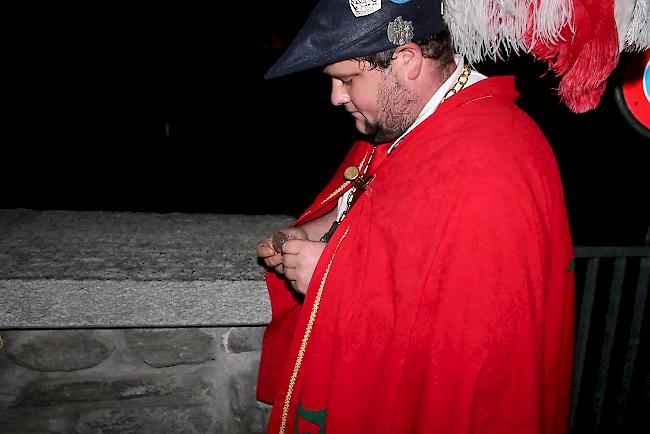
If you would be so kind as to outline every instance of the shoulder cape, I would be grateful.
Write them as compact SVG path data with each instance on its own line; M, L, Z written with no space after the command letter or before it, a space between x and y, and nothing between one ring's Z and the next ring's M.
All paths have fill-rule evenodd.
M328 243L317 266L304 301L297 298L284 281L269 273L267 279L274 314L264 339L258 386L258 399L275 403L267 432L376 433L561 433L567 430L573 343L574 301L571 242L561 182L553 152L536 124L513 103L516 93L512 77L484 79L448 99L432 115L407 136L376 171L376 175ZM331 210L345 187L339 172L297 224ZM339 169L360 162L371 148L361 141L354 146Z

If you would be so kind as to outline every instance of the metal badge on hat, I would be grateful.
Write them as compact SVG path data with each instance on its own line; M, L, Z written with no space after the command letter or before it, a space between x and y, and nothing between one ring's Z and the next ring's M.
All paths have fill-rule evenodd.
M388 38L390 42L397 46L403 45L411 41L414 35L414 29L411 21L405 21L400 15L388 24L387 33Z
M381 9L381 0L349 0L349 4L352 11L355 17L360 17L364 16L369 15Z

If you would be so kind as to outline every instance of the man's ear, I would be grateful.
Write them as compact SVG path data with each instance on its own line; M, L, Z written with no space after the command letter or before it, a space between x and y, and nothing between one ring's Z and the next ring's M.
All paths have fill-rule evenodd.
M413 80L419 77L422 71L424 56L419 45L412 42L395 48L394 57L396 58L393 61L403 73L406 78Z

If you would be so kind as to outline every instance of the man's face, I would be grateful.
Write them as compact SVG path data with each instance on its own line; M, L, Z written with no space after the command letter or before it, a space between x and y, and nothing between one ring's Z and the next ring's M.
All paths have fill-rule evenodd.
M345 60L327 66L324 71L332 80L331 102L335 105L343 105L346 109L355 119L357 129L362 133L368 135L370 140L376 143L383 143L392 141L399 137L415 120L418 114L416 107L417 95L402 85L390 67L385 70L371 69L367 63L354 60Z

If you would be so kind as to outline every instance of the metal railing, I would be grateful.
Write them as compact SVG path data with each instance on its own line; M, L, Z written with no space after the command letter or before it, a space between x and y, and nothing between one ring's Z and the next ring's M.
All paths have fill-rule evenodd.
M647 410L643 410L649 385L647 355L649 346L647 328L643 322L647 306L647 297L650 278L650 247L575 247L575 253L577 321L576 326L574 367L570 416L570 431L575 434L582 433L627 433L648 419Z

